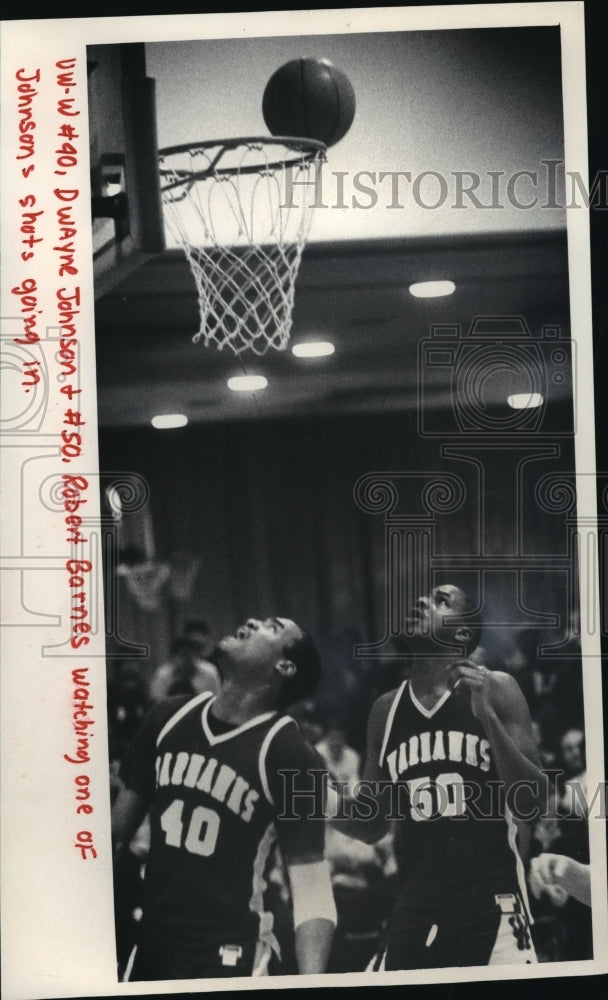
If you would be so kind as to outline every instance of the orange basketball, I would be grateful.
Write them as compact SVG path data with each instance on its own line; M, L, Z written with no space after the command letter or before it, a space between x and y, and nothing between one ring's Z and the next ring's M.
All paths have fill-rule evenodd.
M354 90L350 81L344 72L326 59L300 58L291 61L280 67L269 80L264 91L262 107L265 122L272 135L315 139L330 147L338 142L348 131L354 119L356 103Z

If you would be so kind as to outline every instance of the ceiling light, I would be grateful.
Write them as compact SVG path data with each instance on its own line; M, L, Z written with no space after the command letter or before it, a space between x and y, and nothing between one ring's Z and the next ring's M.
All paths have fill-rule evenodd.
M538 408L543 404L544 400L543 396L539 393L521 393L509 395L507 401L509 406L515 409Z
M264 389L268 384L267 380L264 376L248 375L242 376L235 376L228 379L227 384L228 388L233 391L248 392Z
M333 354L335 350L334 346L331 342L321 341L311 341L309 342L301 342L292 346L292 353L297 357L304 358L308 358L329 356Z
M455 291L455 285L452 281L446 280L440 281L428 281L415 283L409 286L409 292L416 297L438 297L450 295Z
M186 415L177 413L175 414L162 414L154 416L151 421L152 425L157 429L165 429L181 427L187 425L188 419Z

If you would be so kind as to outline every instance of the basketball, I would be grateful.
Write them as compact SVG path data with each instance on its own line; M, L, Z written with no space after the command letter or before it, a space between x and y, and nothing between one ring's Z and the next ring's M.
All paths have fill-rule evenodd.
M276 136L299 137L318 140L328 146L334 145L347 133L354 119L356 103L354 90L350 81L344 72L326 59L300 58L284 64L272 75L265 88L262 106L265 123L271 133Z

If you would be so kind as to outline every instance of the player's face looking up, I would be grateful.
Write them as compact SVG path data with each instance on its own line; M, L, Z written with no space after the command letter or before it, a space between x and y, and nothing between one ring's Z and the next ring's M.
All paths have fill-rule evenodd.
M425 641L438 641L443 644L460 644L468 642L470 635L470 629L462 623L462 617L470 611L470 602L466 594L457 586L447 584L436 587L428 596L422 596L417 599L409 615L409 622L415 638Z
M286 618L271 617L263 620L250 618L220 641L218 648L222 660L237 669L242 667L253 673L258 672L260 677L269 670L281 669L280 665L287 662L289 658L289 649L302 638L302 632L295 622Z

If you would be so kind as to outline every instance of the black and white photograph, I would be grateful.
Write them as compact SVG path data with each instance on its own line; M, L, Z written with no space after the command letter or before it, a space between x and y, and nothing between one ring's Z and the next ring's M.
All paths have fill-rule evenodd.
M193 14L2 22L2 268L3 656L3 993L11 999L185 994L246 989L422 986L582 977L590 989L608 965L602 673L606 484L595 440L601 307L592 296L591 220L608 212L607 174L588 162L589 65L585 59L585 4L568 2Z

